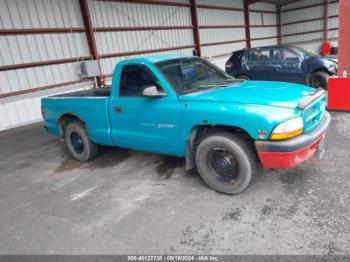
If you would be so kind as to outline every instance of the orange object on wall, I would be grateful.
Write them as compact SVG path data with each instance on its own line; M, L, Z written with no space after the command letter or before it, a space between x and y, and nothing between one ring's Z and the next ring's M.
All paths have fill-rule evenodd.
M330 55L331 48L331 44L328 42L326 42L322 44L321 49L321 54L324 56Z
M340 110L345 111L350 110L350 78L344 78L330 77L328 83L328 109L333 110Z

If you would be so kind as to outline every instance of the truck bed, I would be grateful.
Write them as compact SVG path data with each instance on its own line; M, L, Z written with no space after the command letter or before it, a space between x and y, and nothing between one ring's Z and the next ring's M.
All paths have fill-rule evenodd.
M110 89L104 89L95 89L85 90L62 94L50 97L42 98L42 105L45 118L45 126L48 132L59 137L61 134L60 127L58 124L59 119L66 114L75 116L83 120L86 125L89 136L95 143L105 145L114 145L109 134L110 127L109 120L109 100Z
M110 95L111 89L109 88L98 88L96 89L92 89L79 91L61 94L55 95L50 97L109 97Z

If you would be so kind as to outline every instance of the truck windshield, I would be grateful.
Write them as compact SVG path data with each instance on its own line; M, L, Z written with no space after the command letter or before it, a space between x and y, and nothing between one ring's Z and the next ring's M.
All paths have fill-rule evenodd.
M230 82L237 81L236 79L230 76L214 65L202 59L193 57L194 58L185 58L170 60L163 62L157 63L156 65L176 91L179 94L185 94L204 90L210 88L220 87L223 86L227 86Z

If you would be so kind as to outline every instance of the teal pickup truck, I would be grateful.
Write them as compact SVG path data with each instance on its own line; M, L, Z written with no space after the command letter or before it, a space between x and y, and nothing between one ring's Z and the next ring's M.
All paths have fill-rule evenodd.
M197 57L174 55L169 55L124 60L118 63L114 71L111 88L102 88L57 95L42 99L42 110L46 130L50 133L65 139L70 154L79 161L88 161L98 155L98 145L113 146L182 157L186 158L186 169L197 168L200 175L207 184L217 191L230 194L236 194L242 192L251 184L258 172L259 163L265 168L276 169L290 168L306 160L323 147L323 142L330 119L330 115L326 110L326 96L323 90L290 83L248 81L235 79L209 62Z

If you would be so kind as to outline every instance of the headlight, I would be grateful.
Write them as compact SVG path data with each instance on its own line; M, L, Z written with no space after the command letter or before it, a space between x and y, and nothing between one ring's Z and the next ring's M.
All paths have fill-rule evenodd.
M303 121L302 117L298 117L290 120L288 120L276 126L273 130L270 136L270 140L285 140L299 135L303 133L304 129L303 128Z
M332 72L336 72L336 66L335 65L332 65L329 67L329 71Z

